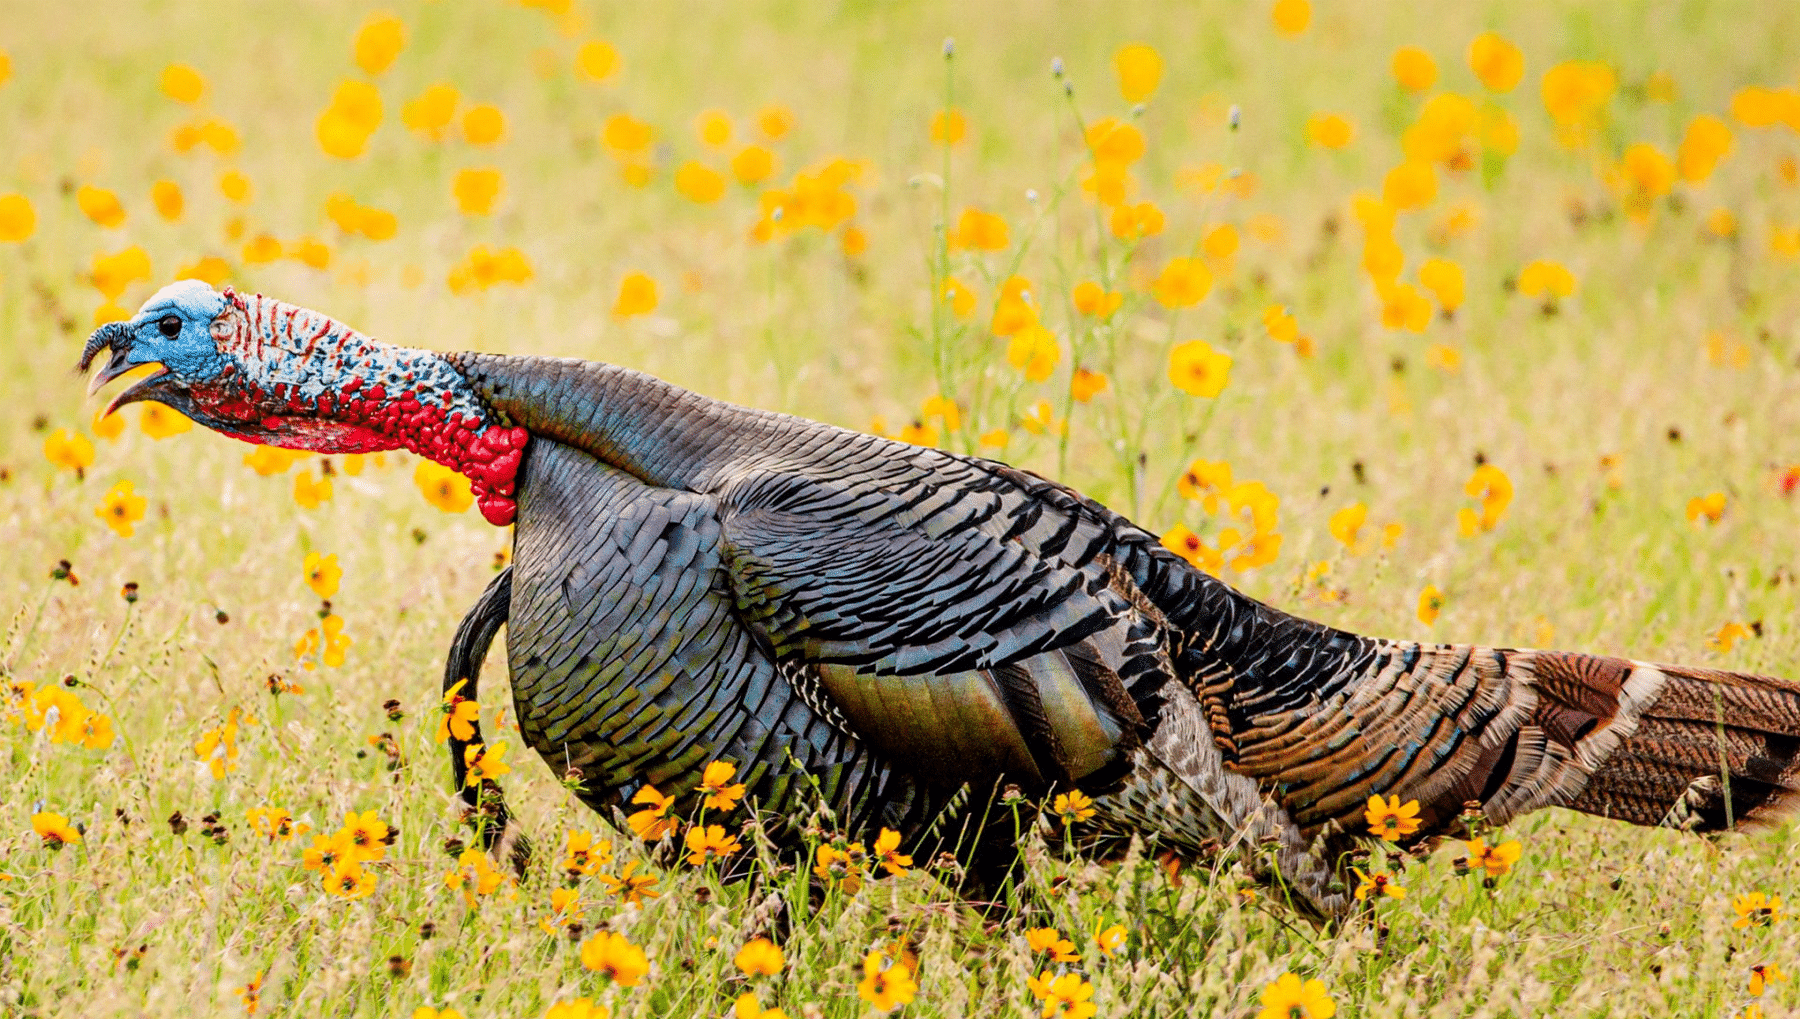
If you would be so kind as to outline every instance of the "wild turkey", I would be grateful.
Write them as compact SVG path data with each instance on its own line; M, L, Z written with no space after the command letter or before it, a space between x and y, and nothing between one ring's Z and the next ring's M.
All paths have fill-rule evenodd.
M818 795L848 827L887 825L916 840L940 828L949 807L978 817L1004 783L1032 796L1076 788L1094 797L1096 832L1144 836L1183 856L1272 843L1280 875L1307 907L1331 913L1347 901L1333 874L1340 853L1366 831L1363 812L1371 794L1420 802L1421 839L1449 831L1471 801L1494 823L1551 804L1640 824L1715 830L1769 825L1787 810L1800 777L1800 686L1783 680L1569 653L1389 641L1351 634L1282 613L1189 566L1142 528L1064 486L1007 465L713 401L631 370L584 361L411 350L379 344L314 311L187 281L160 291L128 322L102 326L87 343L80 368L110 349L94 388L143 363L164 366L112 401L158 400L217 430L249 441L334 453L406 448L468 474L487 520L516 524L514 565L491 585L456 635L445 680L473 679L500 624L509 626L508 662L521 734L557 773L579 773L579 797L600 812L619 807L646 782L670 793L694 788L707 761L730 760L772 817L798 817Z

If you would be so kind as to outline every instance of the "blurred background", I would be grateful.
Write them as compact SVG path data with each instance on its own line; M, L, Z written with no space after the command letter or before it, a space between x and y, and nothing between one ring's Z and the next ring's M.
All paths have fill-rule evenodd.
M117 727L142 742L138 769L188 774L191 740L276 672L305 680L298 712L329 745L363 740L387 697L426 704L454 621L507 556L507 538L467 510L467 488L402 455L350 460L254 451L149 406L100 421L70 369L88 332L183 275L258 291L320 310L394 344L585 357L634 366L718 397L1013 462L1065 480L1133 517L1203 567L1280 606L1361 631L1421 639L1564 646L1792 675L1800 444L1800 137L1799 7L1778 3L838 3L338 2L66 4L8 0L0 35L0 513L12 545L0 568L14 674L111 676ZM163 786L140 791L117 759L55 773L26 797L117 788L158 816L187 801ZM311 552L337 554L345 572L329 633L299 575ZM263 775L338 807L339 778L292 775L272 759ZM525 803L560 811L561 791L532 763ZM124 582L142 585L129 626L115 637ZM60 559L86 583L45 582Z

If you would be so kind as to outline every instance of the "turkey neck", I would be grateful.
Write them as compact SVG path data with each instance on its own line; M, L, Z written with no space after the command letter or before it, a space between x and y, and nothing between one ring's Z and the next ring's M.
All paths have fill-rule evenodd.
M836 435L842 429L785 415L710 400L649 375L615 365L572 359L510 356L467 352L442 355L456 368L486 406L506 423L581 450L656 487L705 492L727 470L754 464L777 469L786 456L828 452L828 444L808 442L808 435Z
M513 522L515 479L529 433L497 422L462 375L439 353L380 343L320 313L258 295L240 294L226 290L227 309L214 328L214 337L231 368L222 383L194 392L197 404L217 419L244 422L239 438L325 453L356 453L404 448L467 475L484 517L497 526Z

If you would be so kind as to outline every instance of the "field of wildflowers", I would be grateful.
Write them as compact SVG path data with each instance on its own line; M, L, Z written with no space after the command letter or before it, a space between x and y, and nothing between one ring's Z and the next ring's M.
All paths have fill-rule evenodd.
M1178 553L1261 598L1350 629L1408 638L1576 648L1793 676L1800 653L1800 283L1800 8L1771 4L1392 3L599 5L577 0L104 5L77 20L44 0L12 0L0 25L0 683L0 1015L457 1017L850 1016L1773 1016L1788 1015L1800 928L1783 914L1799 868L1792 829L1712 841L1552 812L1415 853L1392 852L1416 805L1371 801L1368 849L1349 876L1366 909L1322 929L1273 904L1233 866L1182 870L1141 852L1102 866L1064 853L1060 829L1086 819L1076 796L1027 833L1002 909L960 904L955 859L913 859L890 833L818 834L805 860L770 854L727 764L708 769L704 816L680 819L654 790L625 819L592 816L517 742L497 662L478 701L437 692L454 623L508 555L507 536L479 520L462 477L402 455L324 458L232 443L153 403L100 419L69 369L87 332L180 276L227 282L322 310L391 343L584 357L635 366L710 394L1011 461L1072 483L1162 534ZM479 718L493 740L469 764L504 785L537 854L522 877L470 846L441 744ZM750 857L755 879L721 885L720 862Z

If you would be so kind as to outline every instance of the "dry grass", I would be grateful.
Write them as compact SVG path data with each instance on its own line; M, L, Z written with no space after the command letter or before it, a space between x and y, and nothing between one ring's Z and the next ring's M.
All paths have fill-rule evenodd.
M133 423L78 480L44 462L47 429L93 430L71 364L101 299L86 280L94 253L142 244L155 269L121 298L130 307L201 254L225 256L237 283L331 313L377 336L410 345L572 355L629 364L724 398L862 427L878 415L898 429L947 381L973 435L1008 427L1007 458L1066 479L1154 527L1216 531L1199 508L1157 496L1193 455L1227 461L1280 496L1280 558L1226 578L1258 596L1353 629L1404 637L1561 646L1784 673L1795 656L1796 509L1775 480L1799 455L1795 264L1771 249L1800 219L1800 195L1781 171L1800 149L1788 127L1734 128L1735 150L1705 185L1682 184L1635 223L1606 177L1626 144L1645 140L1672 154L1693 115L1725 112L1739 87L1791 83L1795 9L1765 4L1318 7L1304 36L1281 38L1265 5L1138 5L635 5L588 11L580 34L514 4L401 4L411 44L379 82L387 117L360 161L328 159L312 137L364 14L349 3L107 6L74 20L49 3L12 3L0 34L14 73L0 88L0 191L27 194L39 219L29 242L0 245L0 449L7 674L46 685L68 675L118 729L109 751L56 744L16 723L0 729L0 1015L167 1016L239 1013L238 989L265 971L260 1014L394 1016L448 1003L470 1018L541 1015L552 1001L596 994L620 1016L723 1015L742 988L729 959L754 923L744 890L674 867L643 910L619 910L587 879L587 921L629 933L653 961L642 985L606 990L567 942L537 929L558 876L549 860L516 889L470 910L441 881L457 816L434 731L437 672L455 622L492 574L506 536L419 499L405 457L336 484L331 502L300 510L288 474L255 476L239 444L198 430L155 442ZM1259 988L1286 969L1325 980L1343 1016L1737 1015L1752 964L1800 965L1796 925L1733 932L1731 894L1793 887L1792 831L1706 841L1547 811L1513 826L1526 857L1493 891L1452 873L1453 844L1406 868L1407 899L1323 932L1238 897L1232 872L1171 882L1150 862L1092 868L1033 841L1016 914L985 924L920 874L800 908L782 935L790 965L761 995L794 1015L866 1015L855 989L864 952L900 936L918 946L920 993L903 1015L1036 1015L1022 926L1053 923L1080 942L1101 1015L1251 1015ZM1467 272L1467 304L1421 334L1383 329L1350 197L1379 188L1418 105L1386 72L1396 45L1420 44L1438 58L1439 87L1482 98L1461 54L1488 27L1524 49L1525 82L1496 101L1518 119L1522 144L1499 172L1441 175L1438 200L1398 224L1410 276L1424 257L1454 257ZM675 193L671 170L692 157L723 167L689 127L702 108L727 109L743 141L768 103L790 106L798 126L779 143L780 179L833 154L867 161L855 219L870 245L853 258L821 230L752 244L758 188L700 207ZM1156 42L1168 69L1139 123L1149 145L1136 176L1168 227L1135 249L1111 239L1080 185L1086 153L1074 117L1130 116L1112 78L1111 54L1134 38ZM375 810L402 829L367 900L329 898L292 846L256 837L246 811L267 804L328 830L349 810ZM1050 382L1025 383L986 328L996 286L1015 266L1034 281L1063 352ZM1245 242L1202 303L1174 317L1141 290L1214 225L1278 217L1281 239ZM1590 149L1560 147L1537 89L1543 71L1570 57L1612 62L1621 86ZM1014 245L995 255L950 254L948 264L981 298L975 322L960 327L930 303L941 218L973 203L1007 218ZM439 79L506 111L509 138L494 149L423 142L399 123L402 104ZM299 576L311 550L336 553L346 573L333 605L354 641L343 667L301 671L292 650L318 606ZM168 62L191 62L211 81L207 108L243 134L234 158L172 152L169 131L193 115L157 92ZM540 845L595 823L536 760L519 753L508 789ZM1114 385L1074 414L1067 451L1018 427L1018 414L1042 397L1063 414L1073 339ZM1164 376L1167 342L1199 337L1234 355L1230 384L1215 402L1174 393ZM445 276L475 243L521 247L536 271L527 285L452 296ZM1494 532L1460 538L1455 517L1477 455L1507 471L1517 496ZM654 180L631 188L597 140L603 121L622 110L657 126ZM247 232L327 240L333 266L245 265L224 229L238 215ZM1351 555L1327 533L1329 514L1356 501L1406 530L1395 550ZM1133 294L1114 333L1096 333L1066 306L1069 286L1105 271ZM339 236L320 210L335 190L398 215L399 235L381 244ZM448 183L457 168L493 165L508 179L499 215L459 217ZM1566 263L1580 288L1552 317L1508 285L1539 257ZM251 711L237 771L215 782L193 746L234 707ZM1248 199L1184 192L1180 171L1210 161L1256 175ZM108 532L92 509L118 479L150 499L130 539ZM592 35L617 45L623 71L599 86L571 74L575 45ZM660 281L658 309L624 322L608 315L621 277L635 270ZM925 127L945 99L947 68L971 135L944 160ZM1356 141L1338 154L1307 145L1304 120L1321 109L1353 118ZM105 231L76 211L76 184L118 191L130 219ZM1289 305L1318 350L1306 359L1262 331L1266 304ZM54 854L30 830L40 806L86 824L83 843ZM184 187L188 210L172 224L152 212L147 189L163 177ZM1085 941L1101 920L1130 922L1130 945L1110 958ZM1439 245L1430 227L1463 202L1478 211L1474 230ZM1761 621L1761 635L1720 653L1705 642L1723 623ZM1716 526L1690 524L1687 501L1716 490L1730 501ZM228 166L250 176L254 199L234 208L214 184ZM1736 214L1736 238L1709 237L1701 217L1718 206ZM1712 330L1747 348L1738 366L1708 358ZM1427 583L1448 599L1434 626L1414 616ZM395 771L366 738L386 730L405 756ZM201 836L199 818L217 810L230 833L223 846ZM1672 103L1645 97L1656 70L1677 83ZM270 699L271 672L305 685L304 694ZM1434 343L1461 353L1457 372L1427 363ZM1053 55L1067 62L1073 102L1047 72ZM46 579L60 558L73 562L80 586Z

